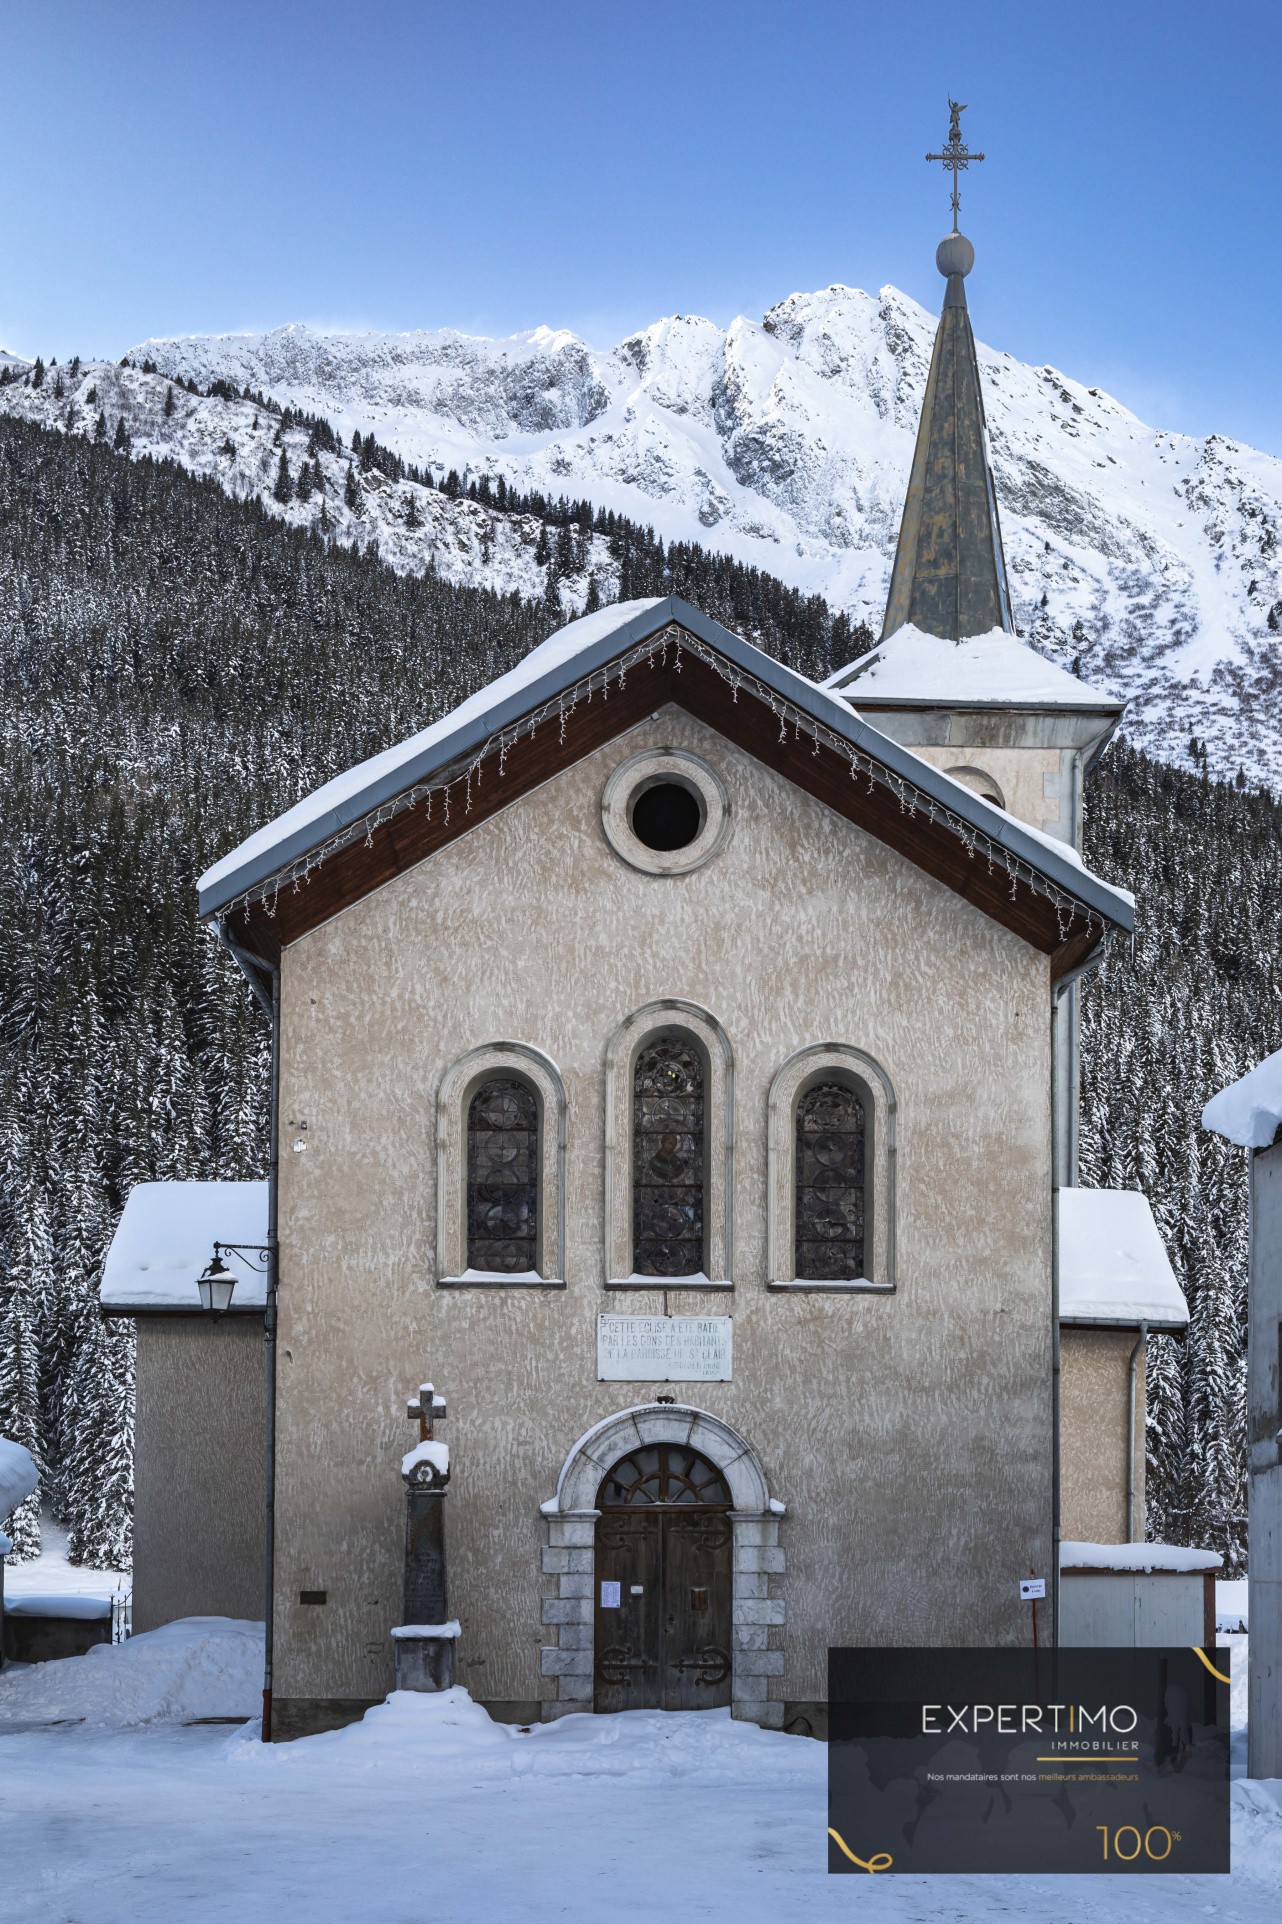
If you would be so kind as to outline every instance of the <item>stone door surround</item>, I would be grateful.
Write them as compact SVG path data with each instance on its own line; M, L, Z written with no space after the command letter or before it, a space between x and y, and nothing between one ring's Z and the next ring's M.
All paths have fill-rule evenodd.
M594 1555L597 1491L610 1468L633 1450L658 1442L687 1445L714 1463L727 1479L733 1503L732 1716L773 1728L783 1728L785 1552L778 1539L785 1505L771 1498L759 1458L751 1445L722 1419L691 1406L651 1403L622 1411L600 1421L573 1445L560 1472L555 1496L541 1506L549 1530L542 1556L544 1587L541 1614L546 1642L541 1652L542 1676L554 1680L555 1697L543 1704L544 1720L593 1709L594 1643Z

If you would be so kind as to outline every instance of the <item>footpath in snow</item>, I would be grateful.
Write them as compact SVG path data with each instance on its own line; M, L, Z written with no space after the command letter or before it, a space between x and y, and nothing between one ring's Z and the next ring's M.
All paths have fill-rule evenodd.
M1282 1784L1234 1783L1233 1872L1228 1878L830 1878L826 1872L826 1758L821 1744L732 1722L727 1712L574 1716L526 1732L495 1724L460 1688L435 1698L397 1692L353 1727L281 1746L262 1746L253 1723L232 1731L185 1723L210 1703L256 1694L260 1627L211 1618L167 1626L122 1646L0 1677L0 1919L33 1924L268 1924L286 1916L333 1924L501 1924L517 1919L564 1924L638 1924L661 1916L738 1924L852 1917L901 1924L1026 1917L1071 1924L1172 1924L1218 1916L1242 1924L1276 1924L1282 1909ZM1234 1639L1234 1721L1242 1711L1245 1639ZM55 1709L85 1722L31 1729L32 1717Z

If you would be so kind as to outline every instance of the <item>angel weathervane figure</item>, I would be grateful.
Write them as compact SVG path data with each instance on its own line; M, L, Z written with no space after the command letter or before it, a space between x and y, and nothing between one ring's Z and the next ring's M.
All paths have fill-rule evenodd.
M960 125L960 114L966 110L966 105L949 98L950 122L948 140L943 152L925 156L929 163L941 162L953 175L951 202L954 232L958 232L959 196L958 176L972 161L984 161L984 153L971 153L963 142Z

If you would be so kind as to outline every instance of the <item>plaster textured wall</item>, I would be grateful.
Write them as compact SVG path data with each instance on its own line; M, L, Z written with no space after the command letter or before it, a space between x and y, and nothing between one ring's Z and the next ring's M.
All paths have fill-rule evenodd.
M973 746L913 744L913 752L944 772L957 767L974 767L990 774L1001 790L1007 812L1042 831L1073 843L1075 839L1071 814L1063 805L1072 795L1072 757L1069 752L1045 748L1005 748L988 745Z
M261 1620L263 1614L264 1458L265 1389L262 1320L256 1317L208 1322L195 1318L138 1318L136 1382L133 1630L137 1633L190 1614Z
M575 1438L608 1413L651 1399L658 1385L597 1383L594 1321L600 1310L658 1313L663 1294L602 1290L604 1054L609 1037L632 1008L667 995L695 1001L722 1022L735 1052L734 1295L671 1293L673 1311L735 1316L735 1380L674 1391L739 1428L759 1453L774 1495L785 1500L786 1579L762 1575L763 1603L786 1581L785 1675L770 1678L771 1698L823 1698L828 1642L1020 1642L1029 1634L1015 1579L1049 1566L1051 1505L1049 1020L1048 961L891 851L686 715L667 709L287 949L283 967L283 1121L277 1691L281 1698L380 1697L392 1681L388 1629L400 1616L405 1391L428 1376L448 1395L453 1478L448 1504L451 1609L463 1621L458 1676L481 1699L531 1701L551 1694L540 1667L541 1553L549 1539L540 1509ZM892 1296L772 1296L766 1280L766 1098L778 1065L799 1046L830 1039L856 1044L886 1067L899 1101L899 1290ZM435 1093L444 1070L470 1048L499 1037L532 1042L556 1061L568 1095L566 1291L436 1291L433 1278ZM610 769L640 748L672 743L707 756L728 784L733 835L714 861L687 877L650 877L623 864L604 840L598 802ZM302 1588L327 1589L325 1609L298 1606ZM287 1148L305 1119L307 1150Z
M1061 1533L1064 1539L1108 1543L1127 1542L1126 1469L1128 1423L1128 1361L1139 1331L1068 1327L1061 1332ZM1137 1433L1135 1455L1136 1501L1136 1539L1144 1538L1144 1419L1145 1373L1142 1358L1136 1368Z

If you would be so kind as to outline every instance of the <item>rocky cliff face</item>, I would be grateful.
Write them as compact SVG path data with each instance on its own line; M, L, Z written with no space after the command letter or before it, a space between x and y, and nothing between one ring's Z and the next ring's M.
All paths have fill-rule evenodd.
M606 351L545 328L497 342L447 331L340 335L294 326L263 334L145 341L129 357L207 386L216 377L325 416L349 438L357 428L438 474L504 475L515 487L592 500L674 537L726 551L879 626L936 319L892 287L875 296L836 286L790 296L758 321L740 317L725 330L700 317L669 316ZM1213 769L1282 783L1282 461L1215 435L1201 441L1152 429L1101 391L981 346L980 356L1017 627L1036 648L1131 701L1131 733L1158 754L1187 761L1191 735L1207 744ZM378 485L352 527L330 496L339 534L370 540L399 568L435 565L447 578L540 592L536 527L513 528L464 502ZM181 398L178 416L166 420L141 373L86 369L146 403L146 445L220 477L233 490L269 493L279 443L255 446L249 414L228 434L219 411L248 405ZM47 384L37 394L17 386L0 390L0 404L58 422ZM596 545L584 561L609 596L609 558ZM282 508L292 519L316 516L316 499ZM577 587L562 584L567 614L582 602Z

